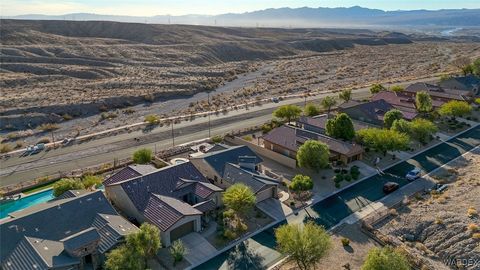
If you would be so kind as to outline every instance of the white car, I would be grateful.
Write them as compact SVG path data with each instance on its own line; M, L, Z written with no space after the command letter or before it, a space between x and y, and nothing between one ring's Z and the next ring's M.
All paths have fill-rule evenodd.
M406 174L406 179L410 181L416 180L417 179L421 177L421 170L417 168L414 169L410 171Z

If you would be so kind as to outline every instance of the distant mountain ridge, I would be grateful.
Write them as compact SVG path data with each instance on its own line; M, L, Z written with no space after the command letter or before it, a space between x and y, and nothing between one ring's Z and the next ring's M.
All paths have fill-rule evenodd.
M106 15L83 13L76 13L53 16L49 15L33 14L5 17L1 18L8 19L51 20L111 21L140 23L173 24L188 24L230 26L243 26L252 27L256 26L271 27L299 27L352 26L426 26L463 27L480 26L480 9L455 9L433 10L410 10L386 11L355 6L347 8L312 8L308 7L298 8L273 8L243 13L231 13L216 15L185 15L179 16L159 15L147 17L136 16Z

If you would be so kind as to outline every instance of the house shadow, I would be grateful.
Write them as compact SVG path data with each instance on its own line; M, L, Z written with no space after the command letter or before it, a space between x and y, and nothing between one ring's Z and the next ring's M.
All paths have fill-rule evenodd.
M266 269L266 267L262 265L264 259L257 253L252 249L249 248L248 242L245 241L236 246L235 249L230 252L227 259L228 269L239 269L243 270L260 269Z

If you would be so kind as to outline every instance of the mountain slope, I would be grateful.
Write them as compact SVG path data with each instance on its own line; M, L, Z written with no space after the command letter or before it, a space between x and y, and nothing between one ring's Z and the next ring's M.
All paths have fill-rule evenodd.
M228 26L240 26L303 27L338 26L445 26L480 26L480 9L462 9L434 10L385 11L376 9L371 9L355 6L348 8L311 8L307 7L299 8L288 8L268 9L238 14L232 13L212 16L204 15L192 15L174 16L162 15L147 17L104 15L80 13L53 16L34 14L8 17L12 19L47 20L96 20L147 23L217 25Z

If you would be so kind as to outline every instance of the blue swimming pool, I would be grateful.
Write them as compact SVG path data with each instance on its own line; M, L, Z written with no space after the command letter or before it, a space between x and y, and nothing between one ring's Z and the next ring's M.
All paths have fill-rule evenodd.
M54 198L52 189L47 189L49 190L42 191L32 195L22 198L18 200L0 204L0 218L6 217L9 213L21 210L40 203L46 202Z

